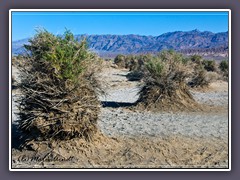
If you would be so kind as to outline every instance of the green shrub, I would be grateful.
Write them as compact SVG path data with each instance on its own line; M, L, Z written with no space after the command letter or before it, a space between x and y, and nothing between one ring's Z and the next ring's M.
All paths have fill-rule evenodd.
M189 86L194 87L207 87L209 85L210 81L211 80L207 78L207 72L204 68L204 67L199 65L197 68L195 67L193 75L191 80L188 84Z
M188 65L188 61L183 55L173 51L164 51L151 58L145 65L147 71L144 75L144 80L145 84L141 90L140 95L138 100L139 106L143 106L150 109L169 110L174 110L194 108L195 102L191 94L190 93L186 84L186 79L190 76L190 71Z
M163 51L156 56L154 57L146 63L146 67L152 78L158 81L159 79L164 80L165 77L169 82L170 79L168 78L171 78L171 80L176 81L178 80L181 81L189 75L189 72L187 68L186 69L188 61L182 54L181 54L171 50L169 51Z
M201 56L197 55L194 55L190 57L191 61L191 65L193 70L190 80L188 81L188 85L191 87L207 87L212 80L213 80L212 78L208 78L208 72L217 72L218 70L216 63L214 60L204 60Z
M53 35L45 30L41 30L30 40L30 44L24 46L31 53L26 59L29 65L27 69L22 69L24 75L21 84L23 95L21 103L19 127L27 141L36 140L67 140L73 138L84 138L90 141L97 130L97 121L100 108L100 103L97 97L95 89L97 82L93 74L98 70L96 67L100 68L98 63L99 58L87 50L86 40L84 38L81 42L77 42L71 32L67 30L62 37Z
M203 64L205 70L215 72L217 71L217 66L215 61L213 60L203 60L202 64Z
M203 60L202 57L203 56L197 55L192 55L190 58L192 62L197 64L201 64Z
M165 50L163 51L158 54L157 53L157 57L158 57L164 61L170 61L170 63L173 61L177 63L178 62L179 62L183 64L187 64L189 60L189 59L183 56L183 54L175 52L174 50Z
M120 54L116 56L114 60L114 63L118 65L118 67L122 68L126 68L130 70L131 71L136 71L142 69L145 63L146 62L152 58L152 55L148 54L144 55L122 55Z
M125 68L126 64L125 60L126 62L126 57L123 55L120 54L116 56L114 60L114 62L117 66L121 68Z
M164 61L165 60L163 60L159 58L155 58L151 59L148 63L147 61L146 67L150 74L153 79L158 80L156 79L160 78L164 76L164 71L166 71L166 66L167 66Z
M131 71L137 71L142 70L144 64L146 60L145 57L145 55L129 55L127 56L126 57L126 68L127 68Z
M229 74L229 70L227 69L229 69L229 65L227 60L225 60L221 61L221 63L219 64L219 68L221 71L222 77L223 75L223 80L228 81Z
M29 41L31 45L26 45L24 46L27 50L31 52L31 56L38 61L44 61L49 62L52 67L54 71L56 76L62 79L68 79L74 81L76 81L78 77L84 70L83 61L90 60L94 58L94 54L90 53L87 49L87 43L84 38L80 43L74 39L74 35L68 30L65 31L63 37L59 36L55 36L45 30L39 30L37 34Z
M220 70L223 72L228 72L228 66L229 68L228 61L226 60L225 60L221 61L221 63L219 65Z

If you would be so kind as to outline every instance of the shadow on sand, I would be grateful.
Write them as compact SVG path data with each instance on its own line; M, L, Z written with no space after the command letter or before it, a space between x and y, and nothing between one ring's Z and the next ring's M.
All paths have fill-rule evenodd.
M122 107L126 107L135 106L137 103L136 102L132 103L126 102L121 102L107 101L101 101L102 106L103 108L108 107L117 108Z
M25 141L21 138L21 134L19 130L17 125L16 124L12 124L11 131L11 144L12 148L19 149L20 149L20 145Z

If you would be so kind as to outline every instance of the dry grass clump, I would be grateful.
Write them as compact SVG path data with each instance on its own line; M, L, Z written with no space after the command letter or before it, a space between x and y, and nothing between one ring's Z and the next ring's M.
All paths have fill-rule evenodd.
M221 61L221 63L219 65L219 69L221 70L221 74L222 74L224 80L228 81L229 73L229 65L227 60L225 60Z
M141 55L119 55L114 59L114 63L119 67L117 68L124 68L129 69L130 72L129 73L127 76L128 80L131 81L138 81L142 79L144 75L145 71L145 66L146 62L148 62L152 57L152 55L150 54L143 54Z
M23 132L25 141L36 140L61 139L62 140L71 139L76 137L83 138L90 140L97 130L96 126L100 105L96 95L97 82L95 79L95 73L98 69L100 60L93 54L87 50L86 41L82 39L81 43L75 40L72 32L66 31L63 37L57 37L42 29L36 34L34 38L29 41L31 44L24 47L31 52L30 56L26 58L28 64L28 68L22 70L24 73L21 86L24 97L21 102L19 129Z
M150 54L144 54L146 55L141 54L143 55L138 55L133 57L131 63L129 65L129 70L132 71L144 71L145 65L148 61L152 59L152 55Z
M116 56L114 60L114 62L118 67L119 68L124 68L128 69L133 67L131 66L137 65L137 60L135 56L131 55L122 55L120 54Z
M189 82L188 83L189 86L193 88L204 88L208 87L210 83L219 79L221 79L217 65L217 63L213 60L204 60L201 56L195 55L194 55L190 57L191 61L191 65L194 70L194 72L193 72Z
M217 64L216 61L212 60L203 60L202 64L203 64L205 70L208 71L213 72L217 72L218 70Z
M220 70L224 72L228 72L229 64L228 66L228 61L224 60L222 61L221 62L219 65Z
M148 109L165 110L178 110L195 109L198 107L191 94L188 89L187 82L186 84L186 79L190 76L191 72L190 68L188 66L188 60L180 54L173 51L164 51L159 54L151 59L146 65L146 69L147 71L144 79L145 85L140 92L140 96L138 100L138 106L143 107Z
M194 70L195 73L192 74L191 81L189 81L188 85L193 88L200 87L208 87L210 83L210 79L207 78L207 71L203 68L201 67L203 66L195 65Z
M152 58L152 55L148 54L144 55L120 55L122 54L115 56L114 63L120 68L125 68L131 70L129 71L134 71L141 70L144 66L145 63Z
M21 55L17 55L19 56L13 56L12 59L12 66L19 67L26 65L25 64L25 57Z
M120 54L116 56L114 60L114 63L120 68L125 68L126 64L125 60L125 56Z

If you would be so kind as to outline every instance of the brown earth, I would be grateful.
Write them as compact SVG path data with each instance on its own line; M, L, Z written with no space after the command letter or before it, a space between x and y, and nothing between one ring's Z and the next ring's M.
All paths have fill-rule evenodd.
M52 142L51 144L42 142L39 144L35 143L31 146L34 151L25 150L19 151L14 148L12 152L13 158L13 168L215 168L226 168L228 164L228 147L227 143L220 139L216 138L201 138L195 137L173 136L153 138L129 138L123 137L111 138L100 135L93 140L93 142L87 142L83 140L76 139L68 141Z

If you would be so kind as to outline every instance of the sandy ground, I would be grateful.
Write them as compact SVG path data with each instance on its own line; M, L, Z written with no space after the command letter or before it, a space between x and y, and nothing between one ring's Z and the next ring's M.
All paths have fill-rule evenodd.
M138 97L138 93L141 83L137 82L129 82L126 78L127 70L123 69L117 69L109 67L104 69L99 78L104 85L106 94L99 96L100 100L106 102L113 102L102 108L98 123L100 131L92 143L81 140L74 140L66 142L52 143L30 143L33 151L13 149L12 152L13 157L12 166L14 168L84 168L162 168L208 168L228 168L228 115L227 111L228 103L228 84L225 82L213 82L208 90L193 90L191 91L196 101L207 106L220 107L220 110L216 112L160 112L156 113L144 111L131 110L123 105L125 103L130 104L135 102ZM17 90L13 90L13 125L18 117L14 114L17 110L17 94L22 94ZM114 105L119 104L119 106Z
M14 88L12 88L12 123L15 124L16 124L16 122L19 118L17 113L19 113L19 101L21 97L21 92L19 88L17 88L18 85L21 81L20 77L20 73L18 69L14 66L12 66L12 73L15 81L13 82Z
M106 134L112 136L120 135L131 136L150 136L154 137L180 134L186 136L210 137L227 138L228 134L228 113L224 112L207 113L201 112L166 112L156 113L144 111L132 111L123 107L116 108L108 107L106 108L102 108L102 111L99 122L100 129ZM107 81L108 87L114 87L107 90L108 94L99 99L103 101L113 101L121 103L123 102L128 103L133 103L137 100L140 82L129 82L124 76L129 72L125 70L113 69L108 69L103 73L101 74L103 79ZM196 101L202 104L213 106L219 106L227 108L228 104L228 98L227 83L223 82L219 82L211 84L211 85L207 92L200 92L192 89L192 93ZM218 89L219 85L222 89ZM113 75L109 75L111 72Z

